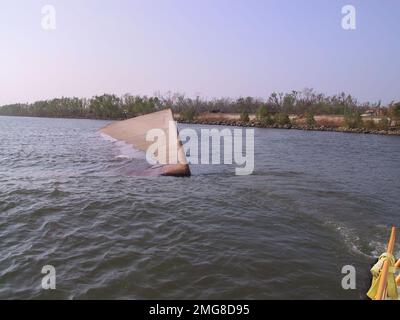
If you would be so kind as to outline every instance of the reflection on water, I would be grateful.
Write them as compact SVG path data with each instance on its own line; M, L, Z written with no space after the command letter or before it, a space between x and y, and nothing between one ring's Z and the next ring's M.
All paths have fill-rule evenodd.
M157 177L128 177L123 172L146 165L142 157L126 157L119 145L103 139L96 131L107 122L102 121L0 117L0 279L0 298L68 298L177 299L183 298L262 299L324 298L359 299L365 293L369 280L369 268L375 257L385 250L390 225L399 223L400 185L400 139L396 137L265 129L256 129L255 172L250 176L234 176L234 166L192 166L193 177L187 178ZM49 292L41 289L41 268L48 264L55 265L57 272L57 290ZM341 287L341 267L349 264L357 268L357 291L344 291Z

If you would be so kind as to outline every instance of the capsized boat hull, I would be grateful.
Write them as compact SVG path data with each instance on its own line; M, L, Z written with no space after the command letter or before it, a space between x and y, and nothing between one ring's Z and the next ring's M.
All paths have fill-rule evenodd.
M173 112L169 109L159 111L129 119L112 123L100 129L100 132L109 136L119 141L122 141L136 149L145 152L155 142L146 140L146 136L149 131L153 129L162 130L168 139L176 139L175 143L167 143L164 148L159 151L156 157L157 164L151 167L141 171L133 171L130 175L145 176L170 176L183 177L192 175L190 169L179 135L177 127L173 117Z

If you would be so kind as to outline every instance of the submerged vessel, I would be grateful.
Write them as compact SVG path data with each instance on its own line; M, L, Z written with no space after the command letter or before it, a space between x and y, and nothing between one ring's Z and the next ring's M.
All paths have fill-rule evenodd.
M377 263L372 267L371 271L373 278L371 287L367 294L368 297L373 300L399 300L400 275L395 276L400 270L400 258L396 263L396 259L394 256L394 250L396 238L396 228L392 227L391 233L387 249L387 252L383 253L380 257Z
M151 155L151 166L146 170L132 173L133 175L156 176L173 176L182 177L191 175L190 168L186 158L182 143L180 139L177 126L171 109L166 109L160 111L112 123L100 129L101 133L123 142L131 146L135 149L148 153L151 148L154 151ZM157 148L153 147L157 142Z

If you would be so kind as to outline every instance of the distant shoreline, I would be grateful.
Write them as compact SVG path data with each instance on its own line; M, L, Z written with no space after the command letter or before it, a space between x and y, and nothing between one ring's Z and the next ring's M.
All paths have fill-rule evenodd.
M245 127L262 128L279 129L296 130L309 131L332 132L352 133L365 134L386 135L395 136L400 136L400 128L391 128L387 130L360 128L348 128L341 125L342 117L335 115L324 115L314 117L319 118L315 126L308 126L301 121L303 120L293 115L291 120L295 123L280 125L278 124L266 125L258 121L255 115L249 115L250 121L246 122L240 120L240 114L224 114L220 113L214 114L207 113L205 114L201 114L193 120L181 119L179 115L176 115L177 121L181 123L205 125L213 125L230 126ZM319 121L325 121L329 123L336 123L336 126L322 125L318 124Z
M178 123L187 124L223 126L230 126L254 128L279 129L309 131L330 132L352 133L381 135L396 136L400 136L400 129L396 128L392 128L388 130L371 130L364 128L360 128L332 127L320 125L311 126L295 124L277 125L279 124L267 125L261 124L254 115L250 116L250 121L246 122L237 119L240 114L223 114L222 113L209 115L203 114L192 120L180 119L179 113L174 115ZM111 121L120 121L126 119L120 118L118 119L102 118L72 117L60 117L38 116L10 115L0 115L0 117L10 117L33 118L64 119L90 120ZM323 116L327 118L331 116Z
M307 131L332 132L350 133L367 134L383 135L392 136L400 136L400 130L371 130L360 128L350 129L352 128L339 127L337 128L321 126L312 126L286 125L262 125L256 121L245 122L232 120L230 121L220 121L201 119L203 120L178 120L179 123L189 124L223 126L232 126L253 128L276 129L296 130Z

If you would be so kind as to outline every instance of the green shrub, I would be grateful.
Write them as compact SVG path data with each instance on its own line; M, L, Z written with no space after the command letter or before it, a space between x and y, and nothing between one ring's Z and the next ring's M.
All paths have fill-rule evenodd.
M277 113L274 118L275 123L279 125L286 125L291 124L290 119L287 113Z
M250 120L249 114L248 112L244 110L240 115L240 120L244 122L249 122Z
M270 115L266 115L268 116L260 120L261 125L266 126L270 126L274 124L274 121Z
M269 112L268 113L268 108L264 105L260 107L257 113L257 119L260 123L261 125L265 126L269 126L273 124L274 122Z
M390 125L390 123L388 119L388 118L385 117L381 119L377 125L377 128L380 130L388 130Z
M363 124L360 112L356 110L357 111L351 111L346 113L344 117L344 123L347 128L353 129L358 128L362 128L363 126Z
M389 109L389 113L390 117L394 120L399 120L400 118L400 102L396 102L398 103L391 103Z
M263 105L258 109L257 114L257 119L261 121L269 116L268 108L264 105Z
M187 107L180 113L180 117L181 119L186 121L190 121L194 120L197 115L195 108L191 107Z
M313 114L310 112L306 112L305 115L305 124L308 126L312 127L316 125L316 121Z

